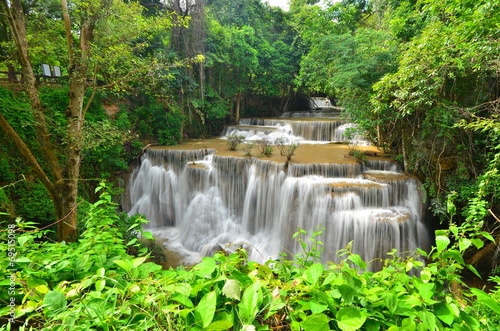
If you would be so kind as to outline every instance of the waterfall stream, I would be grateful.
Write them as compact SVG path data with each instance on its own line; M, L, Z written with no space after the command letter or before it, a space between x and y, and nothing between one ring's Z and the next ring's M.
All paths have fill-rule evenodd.
M336 253L352 242L352 250L368 261L383 257L393 249L403 252L413 252L418 248L426 250L429 245L428 233L423 220L423 191L419 181L400 172L396 163L388 161L371 161L363 164L317 163L296 164L292 161L285 169L285 164L251 157L220 156L212 149L181 150L147 149L129 181L124 207L130 215L143 214L150 222L146 227L172 251L176 251L182 258L182 264L192 264L220 249L231 250L244 245L251 260L262 262L271 258L277 258L281 252L296 253L301 251L300 244L291 238L300 227L310 233L324 227L323 234L319 239L324 243L323 259L331 261L338 261ZM331 121L283 122L263 122L246 120L241 123L244 127L227 127L225 135L252 131L247 138L261 131L260 137L277 131L266 129L259 130L258 126L279 127L290 125L289 130L280 130L292 139L328 141L336 137L334 131L346 123Z

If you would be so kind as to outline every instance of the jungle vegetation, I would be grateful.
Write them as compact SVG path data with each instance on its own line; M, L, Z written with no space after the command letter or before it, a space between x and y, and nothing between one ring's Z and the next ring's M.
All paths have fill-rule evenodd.
M498 289L500 226L500 169L499 77L500 3L486 0L346 0L336 1L290 0L289 12L255 0L168 0L0 0L0 131L0 198L2 251L19 254L13 266L8 254L1 259L2 287L0 294L2 322L9 320L9 298L16 298L16 321L37 329L79 330L196 330L262 330L271 329L316 330L498 330L500 310ZM229 256L219 254L190 269L164 270L149 260L162 254L134 239L142 221L120 215L116 203L127 172L142 148L151 143L175 145L187 138L219 135L224 124L235 123L243 116L275 115L301 107L300 100L313 94L338 100L346 116L378 146L404 165L404 169L424 181L436 234L436 244L432 252L420 252L428 263L422 264L417 256L402 260L394 256L379 273L366 271L366 262L345 248L345 262L338 265L319 264L316 254L322 245L314 235L296 231L304 246L304 254L260 265L247 260L243 251ZM42 77L41 63L61 67L62 78ZM16 296L10 295L11 274L15 274ZM15 237L15 249L9 245L10 235Z

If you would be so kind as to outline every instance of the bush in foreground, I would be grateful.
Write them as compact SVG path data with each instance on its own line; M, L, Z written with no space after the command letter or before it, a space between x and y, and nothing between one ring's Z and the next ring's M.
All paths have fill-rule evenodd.
M305 232L301 230L299 239L305 251L291 259L284 258L262 264L248 261L244 249L230 255L219 253L205 259L194 267L165 270L150 261L146 250L139 250L138 257L127 254L127 247L138 244L136 239L125 243L116 227L119 218L109 196L104 191L99 202L93 205L86 219L86 229L77 243L68 244L38 241L44 232L27 232L28 224L16 223L16 232L2 231L1 249L17 253L11 266L9 256L2 257L2 290L0 296L2 303L1 316L5 324L0 331L21 325L20 330L282 330L344 330L497 330L500 323L499 289L487 294L481 290L463 287L460 294L449 291L450 284L461 283L457 273L464 265L442 233L438 235L438 246L430 255L439 263L423 264L418 257L398 258L393 251L391 259L384 261L384 268L377 272L367 271L367 263L347 249L340 253L343 259L339 264L324 264L317 261L317 251L322 243L315 239L317 232L309 239L302 239ZM9 305L12 297L15 304L13 320ZM15 285L14 293L10 289L11 276ZM306 244L310 239L315 246L311 249ZM15 242L11 246L11 236Z

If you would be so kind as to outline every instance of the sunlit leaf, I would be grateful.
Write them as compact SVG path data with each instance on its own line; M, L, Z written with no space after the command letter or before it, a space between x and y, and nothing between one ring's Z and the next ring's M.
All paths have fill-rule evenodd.
M347 307L339 310L336 315L338 325L341 330L346 331L355 331L361 328L365 321L367 317L366 313L359 309L351 307Z

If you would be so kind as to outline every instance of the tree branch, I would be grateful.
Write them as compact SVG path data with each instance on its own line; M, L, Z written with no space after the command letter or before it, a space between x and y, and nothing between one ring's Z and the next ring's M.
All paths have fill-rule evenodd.
M0 112L0 127L12 140L21 154L23 158L28 165L34 172L36 176L44 186L48 190L50 195L55 197L57 193L54 185L40 165L35 157L31 152L29 148L22 139L7 121Z

